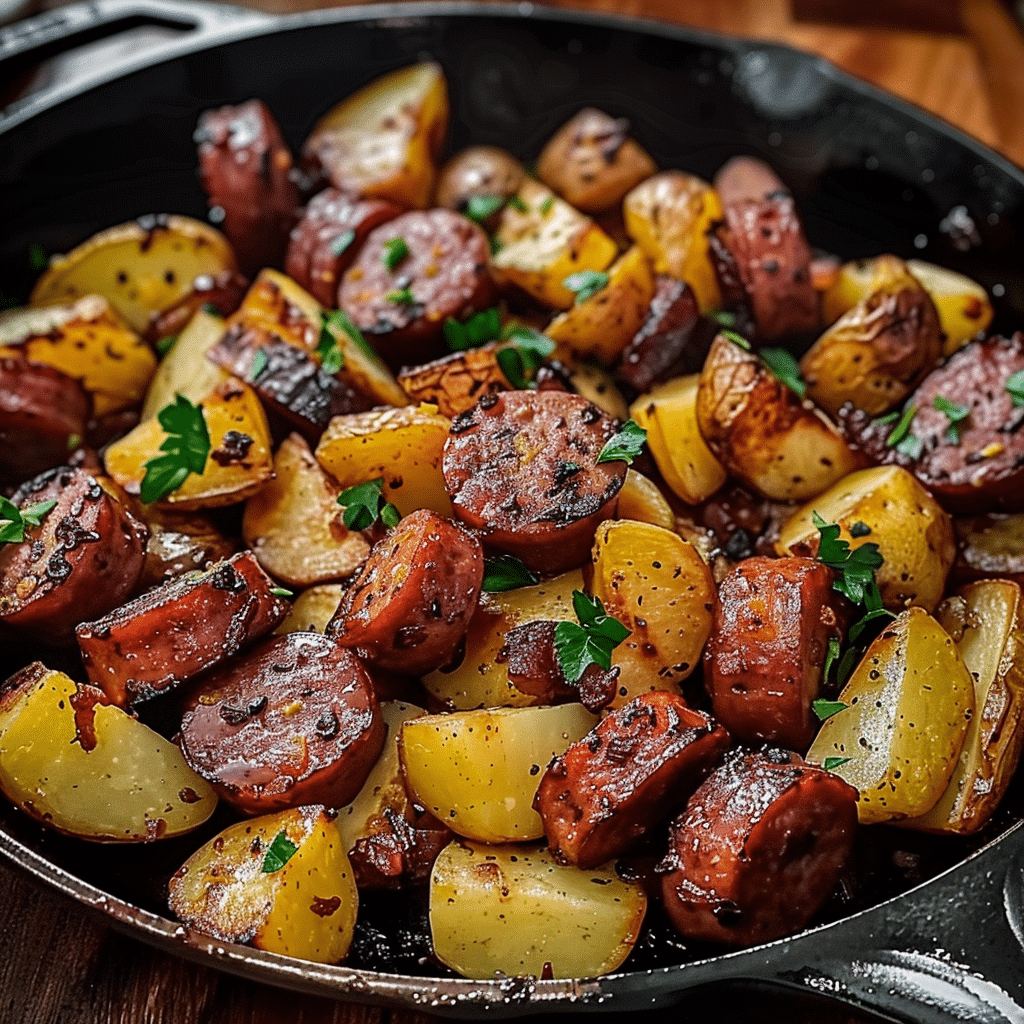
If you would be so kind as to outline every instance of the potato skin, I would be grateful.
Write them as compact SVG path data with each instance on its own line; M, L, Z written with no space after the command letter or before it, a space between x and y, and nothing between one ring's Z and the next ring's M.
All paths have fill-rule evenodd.
M454 352L421 365L403 368L397 378L399 384L413 402L424 402L436 405L439 415L451 418L473 407L482 396L511 389L511 385L497 361L498 343L493 342L464 351Z

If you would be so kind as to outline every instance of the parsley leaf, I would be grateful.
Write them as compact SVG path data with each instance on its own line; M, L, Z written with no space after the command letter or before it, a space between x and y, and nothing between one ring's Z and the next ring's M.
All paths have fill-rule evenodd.
M463 214L468 218L479 223L487 220L494 214L504 207L506 200L500 195L476 195L469 197Z
M485 558L482 591L489 593L503 592L537 584L540 578L519 559L512 555L504 554L491 558Z
M722 328L734 328L737 322L737 316L734 312L727 310L712 310L705 315L717 322Z
M286 588L278 586L269 588L269 592L275 596L285 598L290 598L294 596L294 592Z
M24 540L25 528L29 526L38 527L43 517L47 514L56 506L57 502L53 500L38 503L21 509L8 499L0 496L0 543L16 543Z
M517 194L511 197L509 203L513 209L520 213L529 213L529 208L525 201Z
M812 702L812 709L819 720L824 721L833 716L841 711L846 709L849 705L841 701L832 701L824 699L819 699ZM829 641L836 643L838 649L838 641Z
M799 364L793 355L787 350L778 348L768 348L758 351L762 360L775 377L802 398L805 394L807 387L800 374Z
M886 439L886 445L890 447L896 447L910 435L910 429L917 412L916 406L908 406L903 412L895 426ZM884 418L876 421L881 423L890 421Z
M611 666L611 652L632 632L615 618L607 614L599 598L591 598L579 590L573 592L573 604L579 624L565 621L557 623L555 630L555 645L557 657L567 682L574 683L579 680L588 666L594 662L608 670Z
M141 483L140 496L143 503L149 504L162 498L181 485L191 473L202 474L211 446L209 433L200 405L195 405L180 394L176 394L175 401L163 407L156 416L167 436L159 447L164 454L155 456L144 463L146 472Z
M826 757L822 767L827 771L831 771L851 760L849 757Z
M923 449L923 443L922 439L910 433L908 436L904 438L895 446L895 450L909 458L915 460L919 458Z
M629 466L640 452L647 440L647 431L630 418L624 423L620 429L605 445L598 456L597 463L616 461L625 461Z
M564 287L575 294L575 303L578 305L592 297L608 285L610 279L608 274L602 271L584 270L569 275L563 279L562 283Z
M953 444L959 444L961 425L970 415L971 410L969 405L965 405L954 403L941 395L937 395L934 400L934 407L946 415L950 424L945 437Z
M382 258L387 269L392 272L408 258L410 251L407 243L403 237L395 237L384 242Z
M1008 378L1005 385L1005 389L1011 396L1015 407L1024 406L1024 370L1019 370Z
M397 305L412 305L416 303L415 297L409 288L408 287L390 292L385 296L386 300Z
M493 307L471 317L462 323L449 316L444 322L443 331L450 351L464 351L498 339L501 331L501 317L498 307Z
M371 527L379 518L387 528L393 528L402 518L396 507L386 502L383 493L383 478L379 477L343 490L337 500L338 504L344 506L343 521L346 527L351 530L362 530Z
M840 654L840 643L837 637L831 637L828 642L827 654L823 668L822 679L827 682L829 678L832 666Z
M330 244L330 250L332 254L337 257L342 255L351 245L355 241L356 234L354 230L350 229L338 235Z
M848 541L840 538L841 527L837 524L828 524L815 510L812 514L812 522L821 535L817 558L838 574L832 586L855 604L866 603L866 594L870 591L872 604L878 592L873 571L884 563L878 545L870 542L851 550Z
M178 339L178 335L167 335L158 339L155 346L159 356L165 356L174 346Z
M751 351L751 345L745 338L731 330L723 328L718 333L746 351Z
M298 847L288 839L285 830L282 829L275 837L267 849L262 866L262 873L273 873L283 868L297 851Z
M554 196L550 195L543 200L538 208L541 215L546 216L550 211L554 202Z
M321 328L316 353L320 358L320 369L326 374L333 376L344 366L344 355L339 345L332 329L335 325L332 314L323 311L321 315Z
M256 381L266 368L268 363L268 357L266 352L262 347L255 353L249 376L250 381Z
M555 349L555 343L545 335L524 325L512 324L502 331L502 337L510 343L497 351L496 358L499 366L513 387L521 390L531 387L533 377L543 362Z
M372 360L379 363L380 358L373 346L367 341L361 332L344 310L336 310L323 313L324 323L324 328L336 336L336 332L340 330ZM321 342L324 336L321 332Z

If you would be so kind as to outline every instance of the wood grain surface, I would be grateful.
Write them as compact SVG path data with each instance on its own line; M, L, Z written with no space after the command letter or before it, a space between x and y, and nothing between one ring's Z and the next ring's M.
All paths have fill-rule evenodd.
M422 1024L435 1019L423 1014L366 1007L292 994L234 978L157 952L111 929L103 919L44 890L15 871L0 864L0 949L0 1024ZM935 112L1024 165L1024 74L1024 44L1015 24L998 0L962 0L957 18L925 19L922 28L911 28L913 3L901 3L900 29L886 27L886 4L864 0L856 6L856 17L841 18L842 3L828 3L830 23L812 20L816 4L800 3L793 8L787 0L554 0L553 6L576 7L651 18L786 43L822 55L845 69ZM753 990L722 988L690 995L681 1009L644 1016L644 1024L705 1018L785 1024L862 1024L875 1019L816 1002ZM263 0L252 4L273 12L328 6L315 0ZM602 1021L623 1023L626 1015L602 1015Z

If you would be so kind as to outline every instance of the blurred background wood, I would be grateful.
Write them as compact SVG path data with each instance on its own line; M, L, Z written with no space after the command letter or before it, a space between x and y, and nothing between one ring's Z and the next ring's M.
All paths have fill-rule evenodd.
M1024 41L1009 8L995 0L963 0L959 4L928 0L578 0L551 0L551 5L650 18L787 44L824 56L846 70L937 114L1024 165ZM243 981L166 956L113 931L100 918L42 889L0 864L0 905L7 908L0 925L0 1024L425 1024L434 1018L418 1013L375 1009L291 994ZM765 1024L863 1024L874 1019L815 1003L757 992L721 989L687 997L685 1018L696 1020L710 1011L719 1019L755 1020ZM319 0L247 0L254 8L283 13L330 5ZM679 1011L647 1017L644 1024L685 1019ZM78 59L103 60L103 49L65 60L65 74ZM616 1015L601 1015L605 1024L616 1024ZM143 45L139 39L105 46ZM44 0L44 6L58 6L61 0ZM60 61L50 71L61 75Z

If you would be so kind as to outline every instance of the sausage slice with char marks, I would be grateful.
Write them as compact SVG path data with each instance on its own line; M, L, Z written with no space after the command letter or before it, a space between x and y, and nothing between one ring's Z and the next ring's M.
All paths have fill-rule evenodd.
M597 464L602 449L615 432L613 420L582 396L553 391L513 391L486 396L472 409L454 418L441 462L446 485L456 516L470 527L481 531L486 542L517 556L530 568L547 573L558 573L587 561L598 523L614 516L627 467L621 460Z
M671 828L669 851L661 865L663 901L670 918L682 936L740 947L769 941L802 929L831 893L851 850L857 819L857 791L836 775L777 751L778 757L735 751L701 784Z
M728 733L705 713L690 709L680 696L664 691L645 693L603 719L585 738L571 745L565 754L555 758L543 776L533 806L540 813L552 852L563 860L583 868L592 868L624 852L634 841L667 816L684 801L731 742Z
M295 632L268 640L207 676L191 697L182 721L180 743L185 759L196 773L211 783L221 797L245 813L254 815L317 802L333 808L346 805L358 792L381 751L387 733L370 678L352 651L317 633Z

